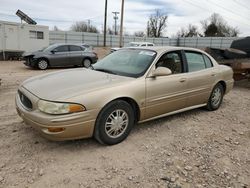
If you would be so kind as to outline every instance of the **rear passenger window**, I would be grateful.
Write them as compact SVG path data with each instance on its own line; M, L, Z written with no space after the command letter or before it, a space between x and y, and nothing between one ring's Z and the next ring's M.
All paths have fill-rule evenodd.
M205 55L203 55L205 62L206 68L214 67L213 66L213 65L209 57Z
M82 51L82 48L78 46L70 45L70 51Z
M188 67L189 72L192 72L202 70L206 68L205 62L202 54L201 53L193 52L185 52L187 61Z
M155 46L152 44L148 44L148 46Z

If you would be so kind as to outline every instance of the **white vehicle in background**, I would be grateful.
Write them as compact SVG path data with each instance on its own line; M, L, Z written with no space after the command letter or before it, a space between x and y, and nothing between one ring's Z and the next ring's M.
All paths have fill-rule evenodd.
M125 48L132 47L146 47L151 46L151 47L156 45L154 43L146 42L129 42L128 44L124 46ZM111 53L112 53L122 48L111 48Z

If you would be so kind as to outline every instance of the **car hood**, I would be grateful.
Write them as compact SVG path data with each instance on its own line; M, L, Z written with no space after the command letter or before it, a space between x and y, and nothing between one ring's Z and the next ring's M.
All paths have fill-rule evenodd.
M122 49L120 48L111 48L112 51L116 51Z
M45 54L45 52L41 51L37 51L33 52L27 52L23 53L23 57L34 56Z
M38 76L33 77L25 81L21 86L39 98L42 99L54 101L59 101L69 99L72 97L85 93L92 92L96 90L100 90L105 88L112 87L115 85L135 79L133 78L115 75L83 68L79 68L77 69L73 69L55 72Z

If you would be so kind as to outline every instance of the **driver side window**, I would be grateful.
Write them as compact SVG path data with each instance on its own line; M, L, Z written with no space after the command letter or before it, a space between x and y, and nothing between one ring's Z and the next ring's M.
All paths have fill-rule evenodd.
M159 60L156 65L156 69L158 67L164 67L169 68L172 72L172 74L176 74L184 72L183 71L183 65L181 55L181 53L177 51L173 52L169 52L163 55Z
M54 49L58 52L68 52L69 50L68 51L68 46L66 45L62 45L64 46L60 46Z

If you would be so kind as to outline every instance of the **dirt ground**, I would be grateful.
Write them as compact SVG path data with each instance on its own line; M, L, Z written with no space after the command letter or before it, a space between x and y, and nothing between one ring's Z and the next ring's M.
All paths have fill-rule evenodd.
M244 187L250 187L250 82L244 81L236 83L234 89L226 96L220 109L210 113L202 108L137 125L125 141L117 145L111 146L102 146L93 139L59 142L54 142L44 139L31 127L23 123L16 113L14 98L19 84L24 80L32 76L62 69L52 69L45 71L35 70L24 66L21 61L0 62L0 77L2 81L0 88L0 187L87 187L91 188L98 187L146 187L194 188L233 187L237 188ZM101 58L106 53L106 49L95 49Z

